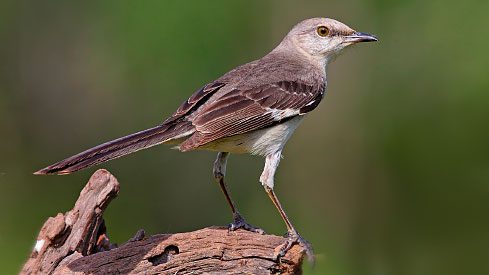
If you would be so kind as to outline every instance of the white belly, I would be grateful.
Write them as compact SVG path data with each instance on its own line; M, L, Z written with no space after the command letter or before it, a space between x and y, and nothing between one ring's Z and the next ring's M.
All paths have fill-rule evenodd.
M303 116L298 116L281 124L280 124L267 128L240 135L233 136L217 140L202 146L197 149L235 153L248 153L265 156L282 150L288 140L302 120Z

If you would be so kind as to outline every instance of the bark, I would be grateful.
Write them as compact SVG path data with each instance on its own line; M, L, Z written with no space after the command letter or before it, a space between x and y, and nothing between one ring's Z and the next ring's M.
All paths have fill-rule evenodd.
M134 237L120 247L110 244L102 214L110 202L119 193L119 184L116 178L107 171L101 169L94 173L82 191L73 209L63 214L59 213L56 217L50 217L44 224L37 238L35 247L20 274L109 274L113 273L150 274L197 274L202 273L225 274L301 274L301 266L305 251L300 245L294 245L283 258L278 260L276 256L281 246L287 239L272 235L262 235L242 230L230 232L225 227L211 227L184 233L162 234L146 237L143 230L139 230Z

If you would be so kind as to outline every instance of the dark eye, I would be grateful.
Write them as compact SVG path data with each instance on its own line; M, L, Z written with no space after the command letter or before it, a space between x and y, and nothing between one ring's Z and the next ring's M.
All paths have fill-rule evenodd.
M319 26L317 29L317 32L319 36L324 37L328 35L330 31L329 30L327 27L323 26Z

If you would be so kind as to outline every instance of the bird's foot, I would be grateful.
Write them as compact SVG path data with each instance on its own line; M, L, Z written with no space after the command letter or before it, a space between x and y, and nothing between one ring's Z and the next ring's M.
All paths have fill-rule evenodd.
M295 231L292 231L287 233L287 241L283 244L278 253L277 258L278 259L279 259L285 256L287 252L291 249L294 244L299 244L305 251L308 261L312 263L315 261L314 256L312 245Z
M257 233L261 234L265 234L265 231L262 229L251 225L247 223L243 217L238 213L240 212L237 212L233 214L233 222L228 226L228 230L230 231L234 231L241 228L248 231Z

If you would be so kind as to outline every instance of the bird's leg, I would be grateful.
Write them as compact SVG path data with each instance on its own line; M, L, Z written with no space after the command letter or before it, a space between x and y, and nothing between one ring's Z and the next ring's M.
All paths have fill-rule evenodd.
M238 211L235 205L228 192L227 187L224 180L226 169L227 161L229 154L228 152L219 152L216 159L214 163L213 172L216 181L219 185L231 209L233 216L233 222L229 226L229 230L232 231L236 230L240 228L257 233L264 234L264 231L261 229L248 224Z
M295 244L301 244L305 248L307 256L310 262L314 261L314 256L311 244L306 240L300 236L290 221L282 207L280 202L275 194L273 190L274 184L274 175L277 168L279 164L281 157L281 152L279 151L275 153L267 156L265 162L265 166L262 174L260 178L260 181L264 187L264 189L279 212L287 227L288 232L287 235L288 238L286 242L281 248L278 254L278 258L283 257L291 247Z

